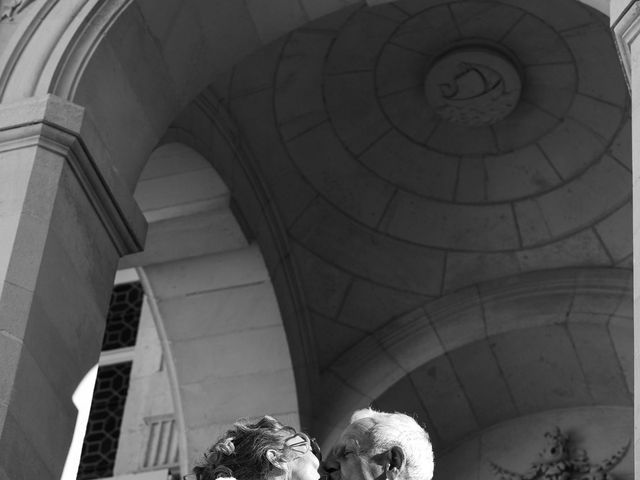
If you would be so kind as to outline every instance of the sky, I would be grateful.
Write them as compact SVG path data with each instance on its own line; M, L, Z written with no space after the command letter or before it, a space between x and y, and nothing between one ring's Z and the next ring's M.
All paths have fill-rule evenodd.
M95 382L97 374L98 365L95 365L84 377L78 386L72 397L72 401L78 410L78 416L76 422L73 439L67 457L62 475L60 480L76 480L81 451L89 414Z

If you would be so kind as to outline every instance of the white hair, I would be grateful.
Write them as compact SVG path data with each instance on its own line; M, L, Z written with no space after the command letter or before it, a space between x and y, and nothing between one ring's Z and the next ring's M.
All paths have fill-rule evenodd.
M351 420L352 424L368 418L370 426L362 431L368 436L369 443L368 451L378 453L388 450L395 445L402 448L406 457L406 478L412 480L431 480L433 475L434 461L432 446L427 432L411 417L405 414L397 412L393 413L381 412L368 408L354 411Z

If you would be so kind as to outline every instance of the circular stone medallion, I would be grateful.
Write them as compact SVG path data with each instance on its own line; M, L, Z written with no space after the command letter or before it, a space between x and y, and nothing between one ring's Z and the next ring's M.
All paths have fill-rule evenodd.
M522 84L519 73L515 65L507 56L492 48L483 46L467 46L454 48L438 58L429 69L425 81L425 89L428 102L441 117L450 122L469 127L489 126L506 117L516 106L520 96Z

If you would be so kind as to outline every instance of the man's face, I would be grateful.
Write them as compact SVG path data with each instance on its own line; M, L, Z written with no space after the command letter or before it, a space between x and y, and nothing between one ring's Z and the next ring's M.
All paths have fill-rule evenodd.
M385 478L384 464L380 455L372 455L365 453L371 450L364 432L368 429L370 420L362 419L348 426L332 449L327 459L323 464L324 469L328 472L331 480L381 480Z

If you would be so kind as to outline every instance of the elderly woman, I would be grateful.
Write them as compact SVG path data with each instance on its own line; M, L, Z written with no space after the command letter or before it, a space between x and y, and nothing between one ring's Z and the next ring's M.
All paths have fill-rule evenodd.
M205 453L202 459L193 469L193 477L198 480L211 480L233 478L237 480L319 480L320 476L318 471L321 459L320 450L315 442L302 432L297 432L294 428L283 425L273 417L265 416L257 422L239 421Z

